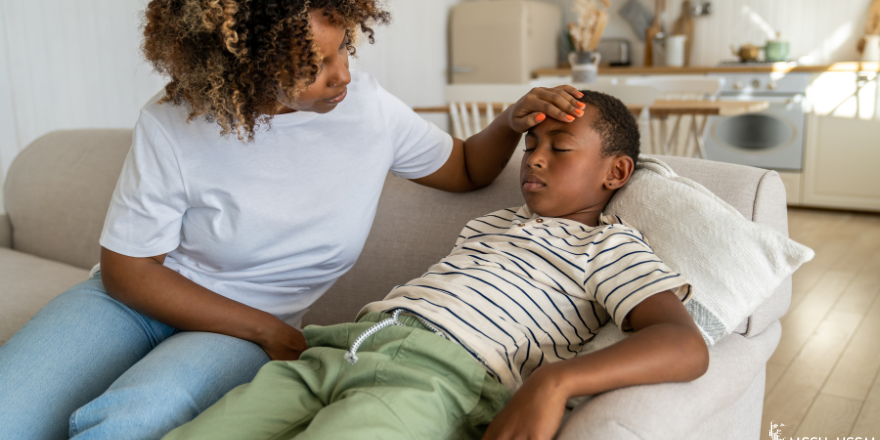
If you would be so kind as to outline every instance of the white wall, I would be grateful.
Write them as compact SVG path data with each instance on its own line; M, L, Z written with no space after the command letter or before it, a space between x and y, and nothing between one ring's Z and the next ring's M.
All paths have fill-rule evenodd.
M854 61L859 57L855 47L864 30L866 17L871 0L712 0L713 11L710 16L694 18L695 29L692 65L715 65L722 61L735 59L730 50L730 46L748 43L763 45L767 39L767 32L781 31L782 38L789 41L792 58L809 57L810 64L825 64L840 61ZM611 6L610 20L603 37L627 38L633 45L632 54L635 65L643 65L644 45L638 38L618 12L628 0L610 0ZM667 29L671 30L673 24L680 14L682 0L667 0ZM571 11L572 0L539 0L558 4L566 14L565 21L576 20ZM654 13L654 0L639 0L647 10ZM692 5L701 0L691 0Z
M388 27L376 27L376 44L370 45L362 41L358 46L358 57L352 61L351 67L369 72L376 77L381 85L410 106L428 106L441 105L445 102L443 92L447 83L448 59L448 20L450 8L462 0L393 0L388 3L394 21ZM448 124L446 115L422 115L445 130Z
M90 127L131 127L135 123L140 106L165 84L140 57L141 12L148 0L0 0L0 179L4 179L8 168L17 153L37 137L56 129ZM855 42L862 32L870 0L714 0L714 15L695 19L694 64L712 65L731 57L728 46L750 42L761 45L766 38L761 28L779 29L791 43L793 57L811 56L815 64L856 59ZM447 35L449 8L462 0L390 0L389 5L394 21L389 27L377 28L376 45L360 44L358 57L351 66L372 73L384 87L412 106L442 105L448 57ZM617 12L626 0L611 0L613 13L605 36L629 38L634 44L633 59L641 63L643 46ZM669 24L679 15L680 1L670 0ZM542 0L559 4L566 11L570 11L571 0ZM446 128L445 116L435 115L428 118ZM654 3L650 0L639 0L651 11Z
M153 72L140 55L141 21L146 0L0 0L0 181L5 181L6 172L17 153L35 139L51 130L92 127L133 127L140 107L164 85L165 81ZM389 5L394 20L390 26L376 29L376 45L360 44L359 55L352 67L372 73L384 87L412 106L441 104L446 81L447 21L449 7L460 0L392 0ZM445 126L445 118L431 118ZM0 213L3 206L0 192Z
M94 0L90 1L52 0L1 0L0 6L0 131L0 178L4 178L15 155L33 140L50 131L59 129L93 127L132 127L136 120L140 106L161 88L164 83L141 58L139 51L141 12L147 0Z

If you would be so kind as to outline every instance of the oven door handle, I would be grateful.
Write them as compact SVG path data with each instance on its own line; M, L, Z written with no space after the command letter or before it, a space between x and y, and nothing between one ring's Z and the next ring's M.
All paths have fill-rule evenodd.
M805 98L805 94L781 95L769 95L741 94L736 96L730 95L718 97L718 100L727 101L767 101L771 105L784 105L785 111L789 112L795 109L795 106L802 104Z

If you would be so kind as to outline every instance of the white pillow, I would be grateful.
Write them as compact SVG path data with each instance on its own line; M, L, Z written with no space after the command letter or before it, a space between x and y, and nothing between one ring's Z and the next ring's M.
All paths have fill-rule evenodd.
M814 257L813 251L770 228L745 219L740 212L694 181L677 175L668 165L658 159L641 155L635 171L629 182L617 192L603 211L607 215L616 215L644 234L655 253L666 265L682 274L693 286L693 292L685 307L698 325L705 341L710 346L729 334L773 294L777 286L801 265ZM582 356L612 345L628 337L612 321L600 328L595 336L583 346L577 356ZM571 408L593 396L570 398L566 405Z
M683 275L693 286L693 296L685 305L699 327L707 344L711 346L729 334L771 296L780 283L802 264L812 259L814 252L771 228L745 219L740 212L694 181L677 175L668 165L658 159L642 155L630 180L610 201L602 213L618 216L646 236L656 255L666 264Z

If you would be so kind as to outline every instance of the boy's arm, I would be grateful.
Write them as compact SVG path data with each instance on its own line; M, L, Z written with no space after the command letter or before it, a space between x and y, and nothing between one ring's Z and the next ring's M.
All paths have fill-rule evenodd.
M535 371L517 392L490 426L484 439L552 439L558 429L568 397L591 395L626 386L666 382L684 382L693 380L703 375L709 367L708 349L696 325L677 296L669 290L648 297L631 310L628 317L635 333L613 345L584 356L543 366Z

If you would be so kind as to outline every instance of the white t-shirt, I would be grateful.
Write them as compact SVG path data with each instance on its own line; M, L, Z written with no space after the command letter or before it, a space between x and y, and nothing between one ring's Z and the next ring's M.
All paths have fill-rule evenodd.
M132 147L126 159L107 214L100 244L109 250L135 258L167 254L164 265L216 293L277 316L296 327L307 310L358 258L370 229L387 171L408 179L422 178L438 170L447 160L454 145L450 136L420 117L365 73L353 71L347 98L329 113L296 112L274 116L271 130L259 129L253 143L243 143L234 136L220 137L219 126L200 117L186 123L189 105L157 104L158 95L142 109L134 131Z

